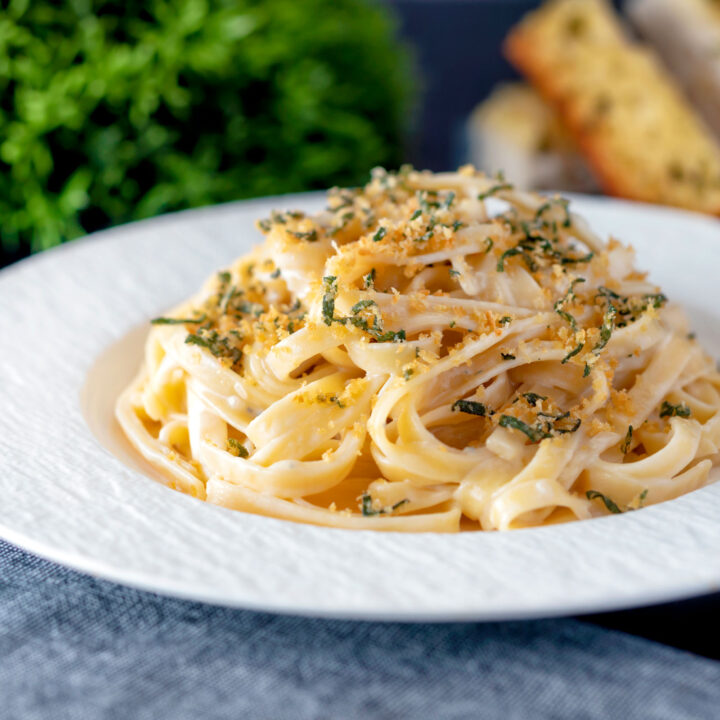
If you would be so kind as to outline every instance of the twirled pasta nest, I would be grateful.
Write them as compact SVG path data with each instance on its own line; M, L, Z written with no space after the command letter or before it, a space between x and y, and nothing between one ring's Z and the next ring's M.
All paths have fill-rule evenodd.
M633 250L612 239L602 242L562 199L518 191L501 177L490 178L467 167L454 174L375 171L366 188L329 190L327 208L314 216L280 211L257 223L265 242L208 280L199 294L154 323L147 342L143 370L118 401L117 416L128 438L145 458L163 470L169 486L219 505L285 519L337 527L407 531L501 530L633 510L678 496L705 484L720 443L720 378L714 364L689 333L685 316L633 267Z

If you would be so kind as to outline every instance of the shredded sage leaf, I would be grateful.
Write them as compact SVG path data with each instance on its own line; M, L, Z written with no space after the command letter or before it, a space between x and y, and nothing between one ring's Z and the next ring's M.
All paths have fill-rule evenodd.
M196 318L177 318L161 317L153 318L150 322L154 325L163 325L186 324L201 324L208 318L205 312L202 315Z
M690 417L691 411L689 407L683 404L674 405L665 400L661 405L660 414L660 418L676 416L685 418Z
M614 514L619 514L623 512L614 501L599 491L593 490L586 491L586 497L590 500L601 499L608 511Z
M451 412L459 411L465 413L483 417L488 414L486 406L480 402L461 399L455 401L451 407Z

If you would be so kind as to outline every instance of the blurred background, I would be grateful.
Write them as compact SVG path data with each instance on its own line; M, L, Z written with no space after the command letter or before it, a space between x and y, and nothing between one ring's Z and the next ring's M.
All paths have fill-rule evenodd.
M0 265L98 229L171 211L249 197L364 183L373 165L395 167L404 162L432 170L450 169L469 161L493 171L501 164L520 185L591 191L599 189L594 177L550 111L503 57L502 40L524 14L541 4L538 0L156 0L134 2L14 0L3 4L0 28Z

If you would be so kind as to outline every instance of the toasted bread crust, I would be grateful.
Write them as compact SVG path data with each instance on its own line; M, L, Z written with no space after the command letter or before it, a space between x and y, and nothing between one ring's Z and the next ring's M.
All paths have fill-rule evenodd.
M673 205L720 215L720 147L651 54L628 40L609 6L602 0L552 0L539 10L527 16L511 33L505 43L505 54L558 112L597 175L605 191L611 194L638 200Z

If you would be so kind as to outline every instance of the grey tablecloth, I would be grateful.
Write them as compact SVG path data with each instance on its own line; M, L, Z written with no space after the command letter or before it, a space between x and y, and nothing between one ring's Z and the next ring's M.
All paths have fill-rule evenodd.
M87 577L34 557L0 541L0 719L5 720L45 718L116 718L124 720L221 718L271 720L402 718L439 720L473 718L542 720L546 718L664 718L676 720L720 717L720 663L577 620L556 620L491 624L412 625L311 620L226 609L160 597Z

